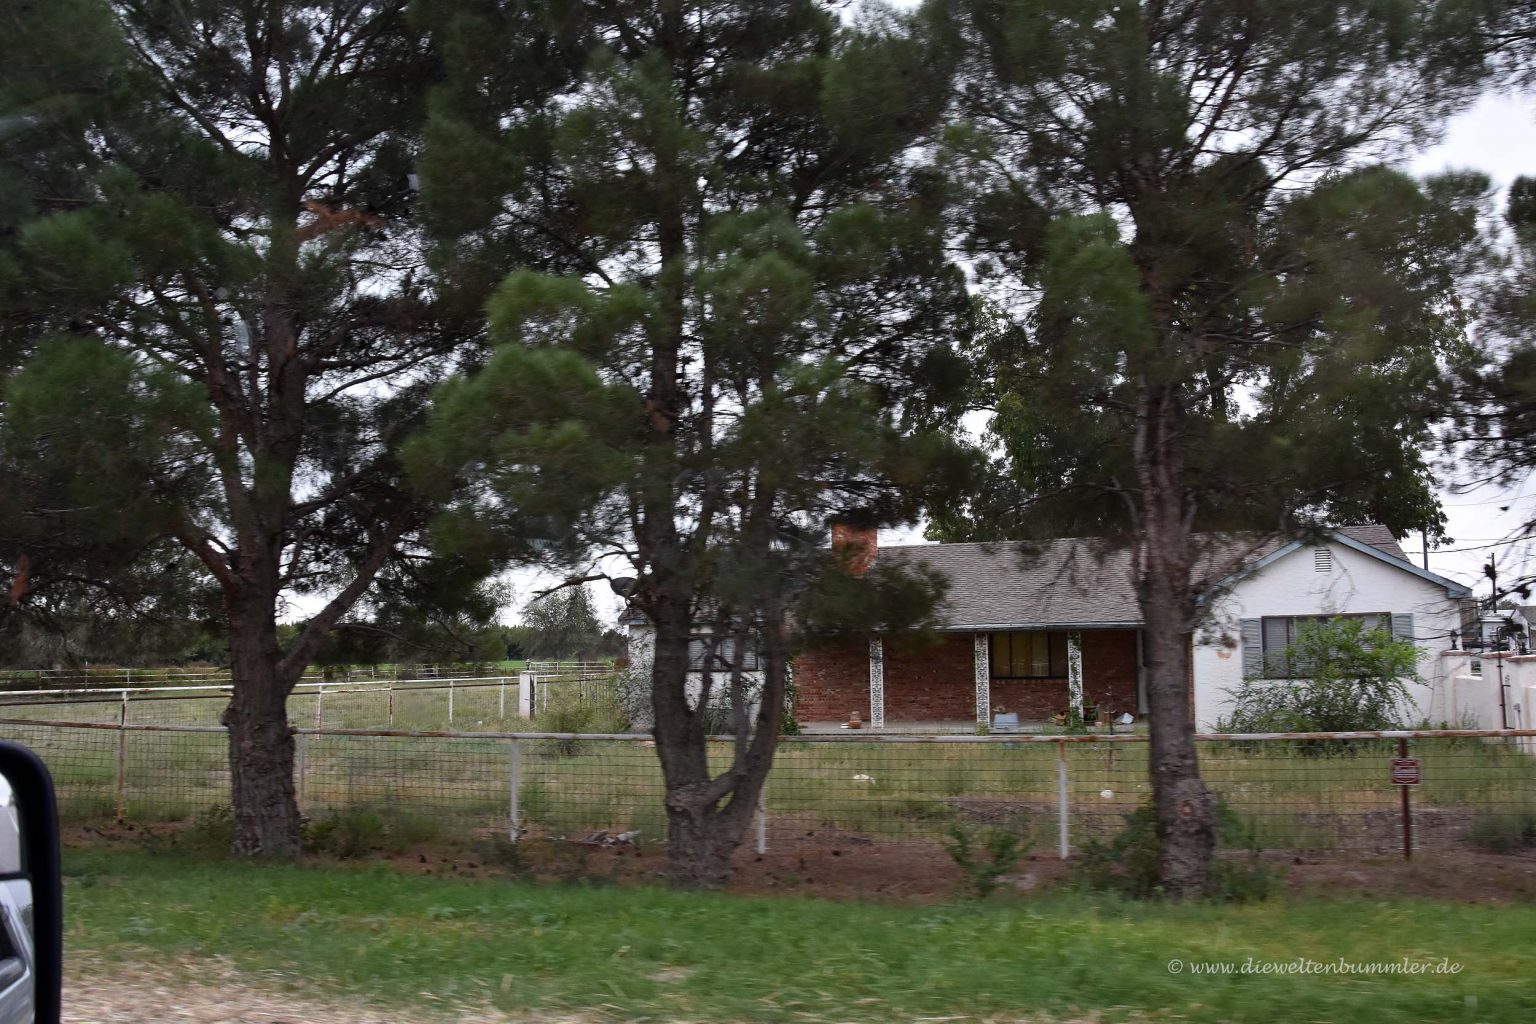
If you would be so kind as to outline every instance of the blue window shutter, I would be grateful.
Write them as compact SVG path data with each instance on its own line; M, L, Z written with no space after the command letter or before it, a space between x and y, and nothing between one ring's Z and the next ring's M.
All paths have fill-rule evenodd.
M1391 629L1394 640L1413 642L1415 641L1413 614L1399 614L1393 613L1391 617Z
M1263 676L1264 670L1261 619L1241 619L1241 633L1243 649L1243 671L1245 677L1255 678Z

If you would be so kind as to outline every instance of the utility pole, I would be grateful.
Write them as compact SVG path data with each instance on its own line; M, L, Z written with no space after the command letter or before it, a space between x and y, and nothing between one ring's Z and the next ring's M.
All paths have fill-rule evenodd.
M1509 729L1505 681L1503 667L1503 657L1507 634L1506 629L1501 625L1496 629L1495 638L1496 649L1493 654L1497 667L1501 729ZM1490 554L1488 563L1483 567L1484 574L1490 579L1492 592L1489 604L1490 614L1497 616L1499 595L1497 584L1497 568L1494 556ZM1479 622L1479 631L1483 628Z

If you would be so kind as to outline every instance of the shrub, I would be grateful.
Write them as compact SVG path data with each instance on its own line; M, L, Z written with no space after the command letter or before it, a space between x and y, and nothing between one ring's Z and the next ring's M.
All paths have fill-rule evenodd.
M964 892L975 899L984 899L996 889L999 879L1011 871L1027 850L1027 845L1019 832L1004 828L990 827L975 829L955 823L948 828L944 846L964 876Z
M1536 847L1536 811L1511 814L1501 814L1490 812L1481 812L1475 816L1468 828L1467 838L1472 845L1486 852L1498 854L1511 854L1526 848Z
M1076 884L1085 889L1113 892L1134 899L1155 899L1163 896L1159 866L1159 849L1154 808L1148 803L1125 817L1125 826L1107 843L1092 839L1084 845L1072 873ZM1217 859L1212 866L1210 887L1206 897L1216 902L1243 903L1261 901L1273 895L1279 876L1260 860L1249 831L1238 815L1218 799L1216 819L1219 846L1248 846L1246 859Z
M232 845L235 831L232 810L228 805L216 805L198 813L181 834L182 845L195 851L209 853L227 853Z
M1388 630L1364 628L1360 620L1338 619L1301 626L1297 640L1280 659L1294 675L1283 680L1247 677L1239 687L1228 691L1233 707L1232 715L1217 722L1217 731L1250 733L1379 730L1400 728L1415 708L1403 679L1418 679L1416 667L1421 651L1410 641L1395 640Z

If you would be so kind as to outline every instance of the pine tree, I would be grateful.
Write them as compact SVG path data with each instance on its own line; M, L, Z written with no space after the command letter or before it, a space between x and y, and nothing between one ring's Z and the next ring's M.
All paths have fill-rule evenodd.
M511 268L488 303L497 349L482 372L442 392L432 435L413 453L426 487L467 474L482 490L443 531L465 546L506 556L538 550L554 565L608 552L591 576L622 574L630 601L656 628L651 687L657 751L664 771L672 875L680 884L719 885L756 804L778 740L789 657L810 630L886 626L924 617L935 596L929 583L878 572L856 579L824 545L829 518L857 514L868 528L912 519L923 499L957 480L966 465L944 431L966 373L951 343L968 332L972 305L942 246L944 186L911 152L943 110L946 70L891 21L860 32L844 26L834 5L803 0L624 0L541 4L462 3L436 9L451 83L437 99L424 173L424 197L451 241L442 257L471 281ZM543 104L504 84L505 68L552 55L583 71L579 83ZM711 771L706 739L711 701L729 706L735 740L727 769ZM690 639L699 633L719 640L696 693L689 686ZM763 690L752 708L743 667L752 646L759 651ZM551 256L544 273L512 269L542 249Z
M1190 653L1207 586L1233 567L1233 533L1257 544L1339 523L1378 520L1396 531L1442 528L1421 447L1440 407L1440 364L1464 342L1454 285L1461 252L1473 237L1479 178L1453 177L1423 186L1373 161L1422 143L1474 83L1477 68L1455 62L1428 5L1274 0L1041 0L956 0L927 7L928 24L959 53L962 123L950 134L953 168L971 192L963 234L1003 313L984 343L1000 472L969 506L939 518L936 533L947 539L1101 535L1129 542L1146 640L1151 767L1164 889L1175 898L1199 893L1209 880L1215 804L1198 771L1188 687Z
M7 385L6 444L22 486L38 480L70 489L70 501L46 506L53 521L94 541L177 546L217 591L235 687L226 712L238 852L291 856L300 848L287 697L329 631L385 577L421 563L420 533L431 510L401 483L395 452L423 409L428 390L480 328L459 318L426 286L413 221L411 170L436 60L406 18L407 0L184 0L68 0L6 7L0 32L7 50L0 77L5 152L0 174L0 322L8 366L22 366ZM277 618L296 596L319 606L287 645L280 644ZM32 554L34 570L47 575L49 551Z

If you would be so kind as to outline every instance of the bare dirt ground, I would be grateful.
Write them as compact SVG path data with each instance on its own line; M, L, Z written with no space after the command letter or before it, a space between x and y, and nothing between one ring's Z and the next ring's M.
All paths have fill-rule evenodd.
M589 1024L591 1019L577 1016L509 1016L493 1010L449 1005L436 1014L416 1008L393 1015L353 1003L302 998L282 993L275 984L259 987L264 979L241 975L216 963L199 962L197 976L206 979L213 973L218 983L192 980L188 972L136 970L128 972L96 962L71 963L63 996L64 1024L301 1024L422 1024L439 1021L461 1024Z
M936 843L883 841L835 830L809 830L771 838L767 854L758 855L748 846L737 852L731 891L754 895L797 895L820 899L924 904L948 901L958 894L964 878L944 848ZM1416 852L1411 862L1392 849L1302 853L1267 852L1262 859L1281 875L1284 891L1301 896L1374 898L1401 897L1498 904L1536 902L1536 848L1509 854L1490 854L1460 843ZM400 852L372 851L362 861L386 861L402 872L448 878L506 877L517 873L541 881L566 882L588 879L623 885L665 884L666 855L661 845L601 847L560 840L528 838L517 849L518 866L486 863L483 854L440 844ZM1000 887L1025 894L1048 891L1068 881L1073 861L1060 861L1053 852L1037 851L1024 857ZM65 832L66 845L144 842L144 832L130 828L77 828ZM334 859L312 858L315 865L337 865Z

